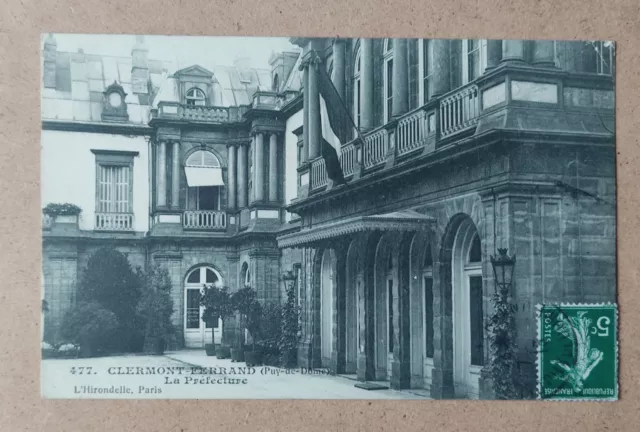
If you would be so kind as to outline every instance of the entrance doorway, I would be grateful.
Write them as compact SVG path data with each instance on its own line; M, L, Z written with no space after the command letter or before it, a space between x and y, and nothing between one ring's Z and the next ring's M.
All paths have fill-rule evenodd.
M477 398L479 393L479 382L480 372L484 362L484 322L482 258L481 242L476 227L468 217L460 225L455 238L452 253L452 279L453 357L454 397Z
M214 268L204 266L195 269L190 272L185 279L184 302L185 307L184 316L184 328L185 346L188 348L202 348L206 344L211 342L213 337L216 344L220 343L222 332L222 320L214 323L206 323L201 319L204 308L200 304L201 293L204 286L222 285L222 279L219 273Z
M321 320L321 361L323 367L330 367L332 355L333 331L333 294L335 289L336 267L336 260L335 253L330 249L325 249L321 262L321 281L320 298Z

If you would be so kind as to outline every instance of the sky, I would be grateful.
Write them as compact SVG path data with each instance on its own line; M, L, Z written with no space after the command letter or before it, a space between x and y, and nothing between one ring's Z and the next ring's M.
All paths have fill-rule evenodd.
M272 52L291 51L297 51L299 48L291 44L287 38L267 37L218 37L196 36L154 36L145 36L145 42L149 50L149 59L170 61L180 69L195 64L211 69L215 65L233 65L233 61L238 57L246 57L250 59L250 66L256 68L270 69L268 60ZM59 51L77 52L79 48L83 49L85 53L129 57L137 36L132 35L54 34Z

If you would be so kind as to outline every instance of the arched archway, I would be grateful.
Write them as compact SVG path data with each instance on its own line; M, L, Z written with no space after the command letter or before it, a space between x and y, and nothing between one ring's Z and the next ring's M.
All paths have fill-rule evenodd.
M450 221L443 238L440 260L441 281L440 300L444 314L441 330L443 371L451 370L451 377L444 377L443 382L450 382L454 397L477 398L479 394L479 379L485 356L484 331L484 297L482 265L483 254L481 238L478 229L469 215L457 214Z
M205 323L201 320L203 309L200 305L201 292L204 286L223 285L223 279L219 271L212 266L202 265L191 269L187 274L184 280L184 330L185 346L188 348L202 348L205 343L210 343L213 337L217 344L219 343L222 335L222 322L214 323Z
M320 264L320 294L319 298L320 302L320 357L322 367L331 367L332 363L333 349L334 303L333 304L336 287L336 279L337 275L336 262L336 255L333 249L327 248L322 252Z
M434 365L434 288L435 272L433 248L434 242L429 233L419 232L413 236L410 246L410 327L411 349L410 361L411 383L411 388L430 388L432 381L432 373Z
M359 320L358 307L359 296L358 295L358 262L359 246L361 243L356 239L351 242L348 248L346 258L345 291L345 373L350 374L355 374L357 370L357 360L359 341L359 333L358 324Z
M397 252L395 242L391 236L383 235L377 244L375 250L374 272L375 336L375 377L379 380L391 380L395 343L395 330L396 316L398 312L397 307L394 307L394 299L397 295L398 278L397 265Z

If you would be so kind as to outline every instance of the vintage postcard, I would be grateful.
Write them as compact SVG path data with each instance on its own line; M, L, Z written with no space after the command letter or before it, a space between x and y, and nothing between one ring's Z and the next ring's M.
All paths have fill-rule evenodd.
M490 399L616 400L618 396L618 360L616 283L615 45L608 41L446 39L288 38L43 34L41 95L42 275L41 389L43 398L292 399Z

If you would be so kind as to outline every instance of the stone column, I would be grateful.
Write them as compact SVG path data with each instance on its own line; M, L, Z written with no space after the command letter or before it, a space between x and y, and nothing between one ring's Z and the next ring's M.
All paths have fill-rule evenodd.
M255 202L256 180L255 169L256 171L256 135L254 134L250 142L250 149L248 150L247 163L248 171L246 176L250 178L251 184L251 188L248 188L247 195L248 193L248 204ZM249 178L248 178L247 182L249 182Z
M309 97L308 90L309 74L308 65L305 65L303 72L303 140L303 146L301 154L301 158L300 163L303 164L308 161L309 157Z
M321 135L320 97L318 83L318 68L323 66L319 63L319 59L313 59L308 67L309 73L308 89L309 99L309 105L308 110L309 116L308 120L309 130L308 142L309 160L312 160L316 158L320 155Z
M502 40L502 62L519 63L524 63L524 40Z
M361 89L360 124L362 130L373 129L373 105L374 83L374 72L373 49L373 40L368 38L363 38L361 41L361 74L360 83Z
M429 42L433 45L433 58L432 63L433 65L432 80L433 97L447 93L450 89L450 54L449 45L450 41L446 39L433 39Z
M239 209L247 207L247 144L245 143L239 145L237 159L237 168L238 188L237 205Z
M179 208L179 189L180 167L180 142L175 140L172 144L172 174L171 197L171 207L175 209Z
M564 47L565 64L563 65L566 70L572 72L586 72L585 49L586 45L584 41L565 41L561 43ZM588 47L589 49L593 49L592 47Z
M532 63L537 66L542 67L555 67L554 48L554 40L537 40L533 42L533 59Z
M393 88L392 111L392 117L400 116L408 111L409 106L408 101L408 48L407 39L403 38L393 38L393 69L392 84Z
M236 146L233 144L228 147L228 208L232 210L236 208L236 167L236 150L237 152Z
M166 142L160 141L157 145L157 160L156 193L157 191L156 207L166 207L166 146Z
M255 193L254 194L255 201L259 202L264 200L264 181L265 177L264 172L264 134L259 132L255 136L255 145L254 168L255 177L254 186Z
M278 137L276 133L272 133L270 136L269 145L269 202L278 202L278 181L279 177L278 172L277 145Z
M333 83L338 93L344 102L345 99L345 40L336 38L333 43Z
M502 57L502 40L496 40L490 39L492 40L487 40L487 70L498 66Z

